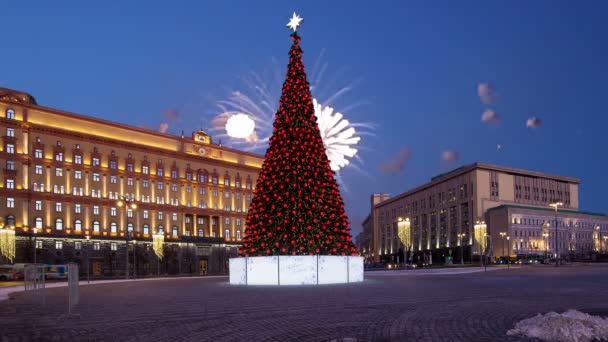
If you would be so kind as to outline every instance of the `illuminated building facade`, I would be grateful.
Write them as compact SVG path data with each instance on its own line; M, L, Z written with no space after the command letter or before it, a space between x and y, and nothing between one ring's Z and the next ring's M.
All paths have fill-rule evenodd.
M211 138L203 131L194 132L191 137L175 136L39 106L30 94L0 88L0 126L3 133L0 157L3 169L0 175L0 213L4 225L15 229L17 237L16 262L36 262L55 263L76 262L91 269L91 275L125 274L125 247L128 240L130 270L139 274L162 272L224 273L228 256L235 255L244 230L247 211L264 156L233 150L211 142ZM153 254L151 235L159 232L165 233L165 257L159 262Z
M462 254L465 261L479 260L482 256L489 259L506 256L515 257L534 257L554 253L556 244L561 256L587 257L594 253L608 252L605 245L608 239L608 216L579 211L578 192L580 180L576 178L560 176L527 170L482 163L475 163L435 177L428 183L391 198L386 194L372 194L371 212L364 222L359 247L368 262L395 261L399 254L403 260L402 247L397 235L398 222L409 219L413 251L417 259L429 263L459 262ZM560 202L557 213L558 219L557 244L555 240L555 210L549 206L555 202Z

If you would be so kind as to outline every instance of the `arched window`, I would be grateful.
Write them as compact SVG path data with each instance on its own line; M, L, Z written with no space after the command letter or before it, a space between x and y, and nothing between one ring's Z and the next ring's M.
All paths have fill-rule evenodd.
M225 238L228 239L230 238L230 231L231 230L227 229L225 231Z
M159 233L164 232L164 227L163 225L159 225L158 227L158 231Z
M129 232L133 231L134 227L133 223L128 223L127 225L127 229Z
M100 230L100 222L96 220L94 221L93 222L93 231L95 232L99 232Z
M13 109L7 109L6 112L6 118L9 119L14 119L15 117L15 113Z
M10 226L14 226L15 224L15 216L13 215L7 215L6 220L7 225Z
M42 229L43 227L43 221L42 217L36 217L35 222L35 228L38 229Z
M82 229L82 221L79 219L78 219L74 221L74 229L77 231L81 231Z
M111 222L110 225L110 229L112 233L116 233L117 231L117 223L115 222Z
M173 236L177 236L178 234L178 227L174 225L172 228L172 234Z
M55 225L55 229L58 230L63 230L63 220L59 218L57 220L56 218Z
M145 234L149 234L149 226L146 222L146 224L143 224L143 233Z

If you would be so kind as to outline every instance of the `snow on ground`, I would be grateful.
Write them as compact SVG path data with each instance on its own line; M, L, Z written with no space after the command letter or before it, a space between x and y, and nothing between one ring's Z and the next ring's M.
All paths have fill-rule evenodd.
M608 341L608 318L593 316L574 310L569 310L561 314L554 312L550 312L544 315L539 314L534 317L522 320L515 325L515 328L508 331L506 335L524 336L537 338L545 341L560 342L580 342L603 341Z

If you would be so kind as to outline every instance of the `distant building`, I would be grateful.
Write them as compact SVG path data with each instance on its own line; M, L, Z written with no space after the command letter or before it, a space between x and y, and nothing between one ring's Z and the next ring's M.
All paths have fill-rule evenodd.
M404 260L404 248L397 236L398 225L407 223L410 232L413 261L420 260L433 263L460 262L461 255L467 261L484 258L515 257L538 257L555 254L556 244L560 257L587 257L608 251L608 215L579 211L578 200L579 179L514 168L482 163L474 163L434 177L426 184L391 198L386 195L372 195L371 212L363 223L363 229L359 239L361 253L371 262ZM557 211L558 221L557 244L555 238L555 210L549 205L554 202L562 202Z
M172 135L39 106L31 95L0 87L0 128L3 132L0 158L3 168L0 174L0 224L15 229L17 238L16 262L36 262L53 263L76 262L96 275L125 274L125 248L128 235L130 240L130 268L140 274L161 272L220 273L226 272L227 256L236 255L245 227L245 220L257 177L263 161L263 156L235 150L212 143L211 137L202 131L194 132L191 137ZM159 266L151 245L151 235L159 232L165 234L165 256ZM136 203L136 210L119 204L119 200Z

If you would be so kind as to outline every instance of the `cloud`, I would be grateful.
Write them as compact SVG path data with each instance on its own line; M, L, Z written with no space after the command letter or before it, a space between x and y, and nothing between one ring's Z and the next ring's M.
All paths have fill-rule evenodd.
M398 153L388 160L387 160L379 165L379 170L384 173L397 173L403 170L411 157L412 153L409 147L403 147Z
M481 121L485 123L496 122L500 121L500 119L497 113L492 109L486 109L483 113L481 117Z
M496 96L494 92L493 87L490 83L479 83L478 86L477 91L478 89L478 95L482 103L487 104L492 104L496 100Z
M540 127L542 123L541 119L534 117L530 117L532 118L527 119L526 123L526 127L529 128L535 129Z
M159 132L163 133L167 133L167 132L169 128L169 124L165 122L161 123L159 128Z
M169 122L174 122L178 120L180 116L180 114L174 109L170 109L164 112L164 118Z
M455 151L449 150L444 150L441 154L441 161L445 163L450 164L457 162L459 159L459 153Z

